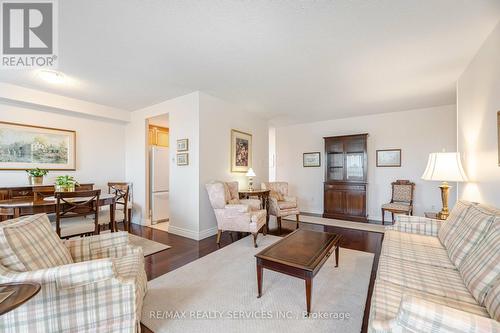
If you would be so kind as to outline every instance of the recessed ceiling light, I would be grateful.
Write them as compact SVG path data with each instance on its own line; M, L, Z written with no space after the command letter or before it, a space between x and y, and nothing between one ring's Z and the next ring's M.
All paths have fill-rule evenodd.
M41 70L38 72L38 76L43 80L49 83L54 84L60 84L64 82L65 78L64 74L56 71L50 70Z

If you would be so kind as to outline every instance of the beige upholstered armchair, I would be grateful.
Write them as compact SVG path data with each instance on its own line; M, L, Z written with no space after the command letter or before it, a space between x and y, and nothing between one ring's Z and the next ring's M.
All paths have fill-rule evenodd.
M63 241L52 229L46 214L39 214L6 221L0 223L0 283L12 283L33 282L41 285L41 291L24 305L0 316L0 332L128 332L132 333L139 332L143 298L146 292L147 280L142 249L129 245L128 235L125 231Z
M217 244L219 244L222 231L230 231L247 232L252 233L254 240L254 246L257 247L257 237L260 230L262 229L264 236L267 232L266 221L266 211L260 208L260 200L251 199L241 200L239 199L237 182L211 182L206 185L207 192L216 217L218 230L217 239Z
M270 190L269 207L269 214L276 216L279 230L281 231L281 218L292 215L296 215L296 227L299 228L299 214L300 214L296 198L288 195L288 182L266 182L261 184L261 188Z

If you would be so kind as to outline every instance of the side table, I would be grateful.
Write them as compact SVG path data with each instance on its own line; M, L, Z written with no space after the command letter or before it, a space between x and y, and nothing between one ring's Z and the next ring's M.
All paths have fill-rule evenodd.
M28 301L36 295L41 289L41 285L37 283L8 283L4 284L0 284L0 292L13 292L7 298L0 302L0 316L22 305Z

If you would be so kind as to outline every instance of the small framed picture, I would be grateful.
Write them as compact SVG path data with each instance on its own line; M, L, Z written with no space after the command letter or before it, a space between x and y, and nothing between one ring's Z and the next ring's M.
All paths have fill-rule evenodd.
M303 167L320 167L321 165L321 156L320 152L309 152L307 153L303 153Z
M379 167L401 167L401 149L389 149L387 150L377 150L376 153L376 166Z
M177 156L177 165L180 166L184 166L189 165L189 158L188 153L178 153Z
M188 151L189 149L188 143L188 139L179 139L181 140L177 140L177 151Z

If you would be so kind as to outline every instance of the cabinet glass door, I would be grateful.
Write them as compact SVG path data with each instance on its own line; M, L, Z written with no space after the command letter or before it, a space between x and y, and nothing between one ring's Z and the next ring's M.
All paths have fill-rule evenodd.
M362 181L364 178L364 153L346 153L346 179L352 181Z

